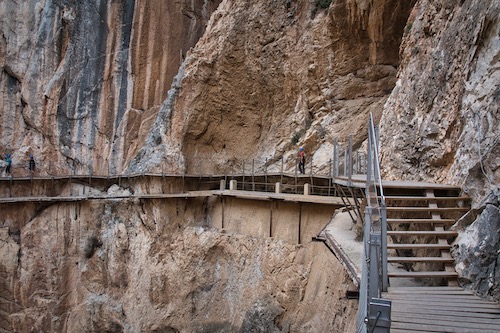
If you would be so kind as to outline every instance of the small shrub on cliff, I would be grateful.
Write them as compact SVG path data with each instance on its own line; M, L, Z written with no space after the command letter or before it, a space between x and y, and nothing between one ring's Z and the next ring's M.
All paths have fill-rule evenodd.
M296 145L299 141L302 135L302 133L300 132L296 132L298 133L295 133L291 140L292 145Z
M333 0L317 0L316 3L317 6L323 9L325 9L329 7L332 1Z
M88 240L87 244L84 250L84 254L85 258L90 259L93 255L94 254L96 249L101 247L102 246L102 242L98 240L95 236L91 236Z

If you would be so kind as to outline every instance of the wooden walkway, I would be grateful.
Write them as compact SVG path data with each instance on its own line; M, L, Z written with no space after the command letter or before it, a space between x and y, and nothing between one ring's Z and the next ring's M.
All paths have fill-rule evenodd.
M425 333L447 332L452 333L491 333L500 332L500 304L486 301L459 287L391 287L382 297L392 300L391 323L391 333L406 333L410 332Z
M44 196L12 197L0 198L0 204L7 204L27 202L74 202L90 200L106 200L129 199L157 199L182 198L186 199L191 198L216 196L221 197L227 197L251 200L268 201L274 200L297 203L305 203L331 205L341 207L343 207L344 204L341 198L332 196L305 195L301 194L289 194L252 191L230 190L209 190L205 191L192 191L179 193L159 194L144 194L122 195L109 195L104 193L101 195L85 195L63 196L52 196L48 197Z

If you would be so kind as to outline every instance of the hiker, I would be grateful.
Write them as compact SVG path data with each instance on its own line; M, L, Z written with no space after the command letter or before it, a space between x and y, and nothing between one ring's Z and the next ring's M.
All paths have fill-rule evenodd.
M29 165L28 167L31 174L33 174L35 170L35 163L34 159L32 155L30 155L29 158Z
M303 147L300 147L299 150L299 171L301 174L305 174L305 153Z
M5 170L6 174L11 174L11 169L12 161L11 154L6 154L6 156L5 161L7 165Z

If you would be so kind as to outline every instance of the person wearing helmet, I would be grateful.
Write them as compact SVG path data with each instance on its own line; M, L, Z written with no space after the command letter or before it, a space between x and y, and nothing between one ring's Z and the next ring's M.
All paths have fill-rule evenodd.
M30 173L33 174L35 170L35 162L32 154L31 156L30 154L29 159L29 167L28 165Z
M303 147L300 147L299 150L299 171L301 174L305 174L305 153Z
M11 154L6 154L6 156L5 161L7 165L5 170L6 174L11 174L11 169L12 161Z

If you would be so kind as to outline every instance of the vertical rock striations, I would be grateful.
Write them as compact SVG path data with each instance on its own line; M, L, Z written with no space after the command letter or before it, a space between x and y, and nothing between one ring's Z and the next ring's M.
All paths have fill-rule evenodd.
M461 185L476 201L498 186L500 178L500 147L499 143L500 129L499 97L500 67L500 4L496 1L439 1L421 0L416 4L406 27L401 52L401 66L396 87L386 104L381 124L381 145L386 176L398 179L434 181Z
M169 119L159 119L167 132L156 134L156 138L164 136L163 140L149 139L129 171L140 171L139 166L151 161L151 156L162 150L162 145L173 145L173 149L182 151L187 172L223 171L231 159L248 160L254 158L277 160L285 155L289 167L293 166L295 144L300 143L313 153L318 164L326 164L331 154L331 143L334 137L344 139L352 133L358 143L362 140L368 113L373 110L379 116L386 98L394 86L400 39L413 2L385 1L333 1L326 10L311 2L285 1L233 1L224 1L212 17L206 32L188 56L176 89L175 102L168 109ZM169 158L164 158L163 163L170 164Z
M0 9L3 14L0 26L2 33L0 59L2 70L0 74L0 103L3 109L0 121L0 150L14 152L14 163L21 163L28 151L38 157L41 172L59 173L78 172L120 172L126 160L135 154L167 94L168 89L186 51L193 46L201 35L212 11L216 9L220 0L178 1L173 2L133 0L110 1L106 0L84 1L43 0L35 2L17 1L0 1Z

